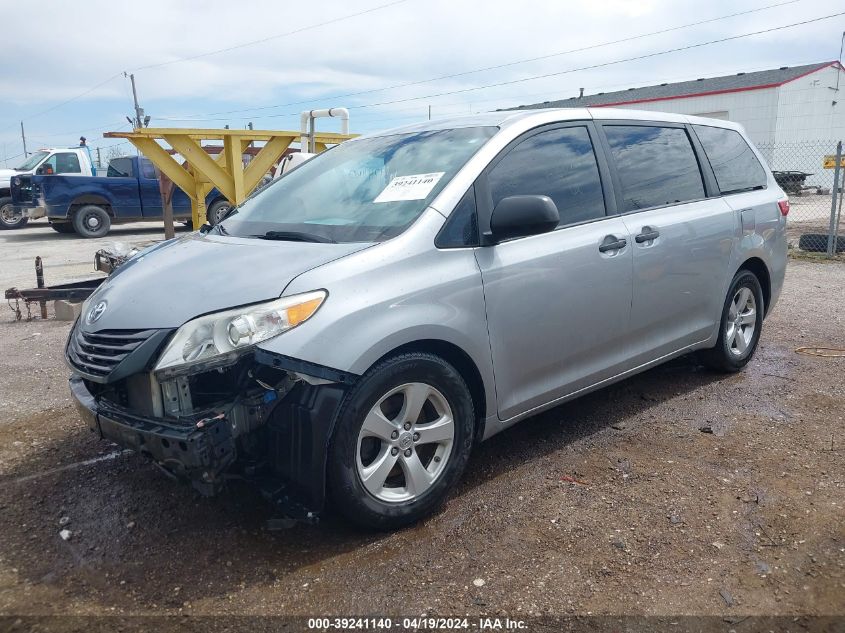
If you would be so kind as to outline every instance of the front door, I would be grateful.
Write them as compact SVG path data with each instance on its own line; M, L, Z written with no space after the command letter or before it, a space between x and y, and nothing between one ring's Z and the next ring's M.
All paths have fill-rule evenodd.
M561 220L557 231L508 241L475 250L482 275L495 377L499 417L505 421L614 375L625 359L632 284L632 244L624 223L618 216L608 215L605 200L610 200L606 169L594 152L595 129L588 122L543 128L513 142L479 179L477 188L491 209L502 198L514 195L548 195L557 205Z

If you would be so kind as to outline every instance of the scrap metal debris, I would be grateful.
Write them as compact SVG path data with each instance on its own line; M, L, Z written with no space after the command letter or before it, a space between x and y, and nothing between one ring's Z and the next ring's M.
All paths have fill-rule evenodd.
M560 477L560 481L576 484L581 485L587 485L587 483L583 481L574 478L568 475L564 475Z

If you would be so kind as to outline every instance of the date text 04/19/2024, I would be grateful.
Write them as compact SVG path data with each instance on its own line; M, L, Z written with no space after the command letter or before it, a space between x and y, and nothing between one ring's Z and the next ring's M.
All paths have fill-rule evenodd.
M448 630L505 630L517 631L526 629L526 621L508 618L492 617L482 617L475 619L463 617L440 617L421 616L417 617L406 617L396 620L386 617L371 617L365 618L345 617L336 617L308 618L308 630L326 631L335 630L379 630L383 631L396 630L425 631Z

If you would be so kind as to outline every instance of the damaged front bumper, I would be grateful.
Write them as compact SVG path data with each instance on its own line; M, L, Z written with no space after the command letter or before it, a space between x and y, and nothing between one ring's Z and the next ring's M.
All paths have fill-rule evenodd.
M154 419L147 419L121 411L104 403L100 404L90 392L81 378L72 376L69 381L72 395L77 409L84 422L103 439L109 440L122 447L133 450L151 459L175 475L188 479L204 494L214 494L222 481L222 474L235 462L236 456L235 446L231 431L224 417L204 422L198 421L190 425L178 426Z
M325 505L326 460L337 411L348 388L356 380L355 376L257 349L255 354L239 361L244 372L252 378L249 389L243 389L232 402L222 403L194 414L176 418L139 413L114 402L108 385L94 383L76 374L70 378L70 389L80 415L90 429L101 437L145 456L170 473L189 482L205 496L220 492L228 479L237 478L254 482L283 515L308 521L315 520Z

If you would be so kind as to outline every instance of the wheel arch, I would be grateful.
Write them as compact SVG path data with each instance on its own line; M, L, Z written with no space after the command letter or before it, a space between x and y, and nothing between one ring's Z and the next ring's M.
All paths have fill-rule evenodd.
M768 315L771 303L771 274L768 267L763 260L758 257L750 257L744 261L738 270L747 270L753 273L759 281L762 289L765 307L765 315Z
M72 215L76 210L84 206L92 205L101 207L112 217L114 217L114 212L112 208L111 203L106 197L95 194L87 194L75 198L68 207L68 216Z
M474 438L476 442L480 441L484 434L484 423L487 413L487 393L481 372L469 354L456 344L440 339L419 339L398 346L385 353L374 362L371 367L390 357L413 352L429 353L440 357L454 366L464 379L470 391L474 406L476 419L475 423Z

